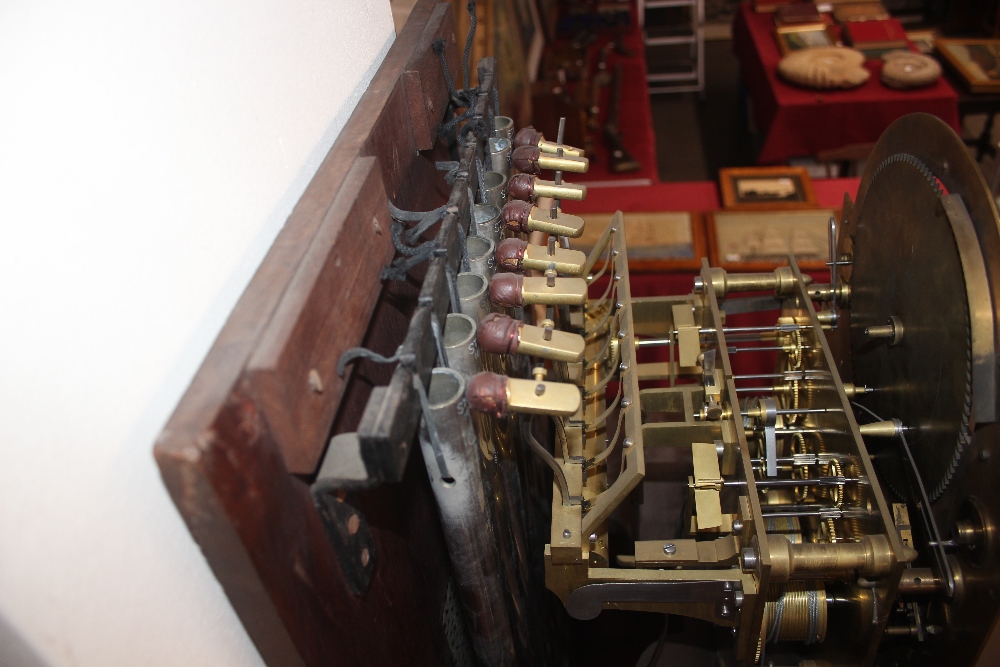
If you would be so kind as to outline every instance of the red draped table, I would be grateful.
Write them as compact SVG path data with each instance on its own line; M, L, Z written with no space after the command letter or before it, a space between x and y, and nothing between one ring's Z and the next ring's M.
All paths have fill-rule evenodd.
M937 116L958 131L959 127L958 96L944 78L925 88L902 91L886 87L880 80L881 61L868 61L865 66L873 73L868 81L857 89L824 91L801 88L785 82L778 77L777 66L781 56L773 35L774 15L754 12L750 3L743 3L733 26L733 48L741 64L743 77L752 101L753 121L764 137L758 159L759 164L785 163L791 157L806 156L855 144L874 143L893 120L909 113L924 112Z

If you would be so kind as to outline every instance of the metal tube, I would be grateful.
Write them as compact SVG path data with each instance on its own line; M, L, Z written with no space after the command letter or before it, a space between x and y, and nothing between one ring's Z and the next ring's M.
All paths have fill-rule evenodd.
M801 326L794 324L779 324L777 325L738 327L723 327L723 333L727 335L742 333L771 332L793 332L802 329L807 329L808 327ZM715 334L717 330L713 327L700 329L699 333L703 335Z
M479 362L476 338L477 325L471 318L463 314L451 313L447 315L443 334L444 344L448 365L452 369L459 371L467 379L481 370Z
M825 379L830 377L829 373L825 371L813 370L806 370L804 371L787 371L783 373L773 373L755 374L733 375L733 380L764 379L804 380L813 379Z
M465 402L465 382L460 374L450 369L434 369L428 391L429 416L433 421L450 478L442 478L435 462L435 444L424 427L420 431L420 442L432 488L438 504L442 525L455 579L477 657L482 664L515 665L514 640L502 584L502 570L498 555L501 547L493 516L481 499L488 497L481 471L483 454Z
M484 175L484 182L486 190L482 197L484 203L493 205L501 209L504 207L507 199L507 188L508 178L501 173L494 171L487 171Z
M732 347L727 347L728 354L734 354L742 352L754 352L777 351L783 351L787 352L789 351L786 346L762 346L758 347L746 347L742 348ZM805 350L810 350L814 348L808 346L803 346L798 349Z
M857 570L862 576L875 577L889 573L896 561L887 538L882 535L865 535L858 542L828 543L791 543L785 535L768 534L767 538L771 559L771 581L785 581L797 574L800 579L809 575Z
M831 476L827 477L822 477L799 479L774 479L756 480L755 485L758 487L791 487L814 486L840 486L849 483L857 483L861 481L859 478L852 478L844 477ZM746 482L742 480L737 480L733 481L725 481L722 486L745 486Z
M510 166L510 159L512 147L511 141L502 137L497 138L491 138L487 140L490 156L491 170L502 174L505 178L509 178Z
M490 240L497 244L503 239L501 213L501 208L490 204L476 204L474 208L476 236Z
M495 265L496 261L495 256L496 245L491 239L474 236L469 236L466 240L467 255L470 265L470 272L482 275L487 281L491 279L495 272Z
M845 411L841 408L801 408L797 409L779 409L775 411L775 414L780 415L815 414L832 413L842 413ZM740 413L744 416L749 416L750 412L743 411Z
M827 465L832 461L843 462L850 457L845 457L841 458L832 454L812 454L810 455L796 455L796 457L780 457L775 460L779 466ZM758 458L751 458L751 464L755 466L763 465L765 463L764 459Z
M668 337L669 338L656 338L635 340L634 343L636 348L652 347L668 346L673 344L672 339Z
M503 116L495 116L494 119L493 137L504 138L509 142L513 142L514 130L514 122L511 118Z
M944 592L944 587L942 582L935 574L931 568L921 567L904 568L899 584L898 590L900 594L938 594Z
M488 283L485 277L477 273L464 272L458 274L456 280L462 314L469 316L476 322L480 322L491 309L491 305L488 296Z

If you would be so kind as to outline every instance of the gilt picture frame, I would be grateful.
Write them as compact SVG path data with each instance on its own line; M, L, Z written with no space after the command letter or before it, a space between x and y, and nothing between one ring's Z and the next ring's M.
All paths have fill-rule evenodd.
M776 209L793 209L814 208L818 205L811 179L806 168L802 167L780 166L781 167L755 167L719 169L720 188L723 207L727 209L757 209L761 208Z
M949 66L955 70L972 93L993 93L1000 92L1000 39L949 39L941 38L935 41L935 48Z
M796 210L725 210L705 214L711 264L735 272L770 271L787 263L787 256L793 253L802 269L812 271L826 270L829 256L829 218L840 219L840 210L825 208Z

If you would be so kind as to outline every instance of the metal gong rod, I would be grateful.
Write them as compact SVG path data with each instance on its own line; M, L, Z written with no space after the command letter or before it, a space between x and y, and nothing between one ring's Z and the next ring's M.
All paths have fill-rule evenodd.
M739 327L723 327L722 332L727 335L754 333L789 332L807 328L799 325L773 325L771 326ZM665 338L661 338L639 339L635 340L636 347L645 347L664 346L673 344L673 340L670 336ZM717 328L703 328L699 330L699 334L704 335L711 335L717 332Z
M839 476L826 476L822 477L801 479L774 479L756 480L754 484L758 487L790 487L813 486L839 486L851 483L859 483L863 480L859 478L851 478ZM745 486L747 482L740 480L733 481L724 481L722 486L731 487Z
M761 379L775 379L796 380L819 379L829 378L830 374L826 371L812 370L807 370L803 371L791 371L782 373L749 374L737 375L733 375L731 379L738 380Z
M788 332L792 332L809 328L796 324L778 324L773 325L738 327L723 327L722 331L726 335L745 333ZM705 335L716 333L717 328L701 328L698 333Z
M861 510L847 510L826 506L815 506L810 509L802 509L800 510L792 509L797 506L767 506L777 508L775 511L765 512L761 511L764 518L787 518L806 517L835 518L868 517L872 516Z
M815 414L830 413L842 413L845 411L841 408L801 408L797 409L779 409L774 411L774 414L779 415ZM740 415L745 416L749 416L749 412L743 410Z
M809 455L811 460L796 459L789 457L779 457L776 461L779 466L804 466L827 465L832 461L836 461L841 464L850 457L841 458L827 454L823 455ZM760 458L751 458L751 465L756 466L764 465L766 461Z
M734 347L728 347L728 354L734 354L742 352L754 352L777 351L788 351L785 346L762 346L760 347L744 347L740 348ZM807 346L801 346L799 350L811 350L814 348Z

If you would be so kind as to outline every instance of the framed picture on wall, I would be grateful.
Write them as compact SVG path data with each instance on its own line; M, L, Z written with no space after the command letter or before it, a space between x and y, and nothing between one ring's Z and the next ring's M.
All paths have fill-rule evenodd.
M815 208L817 204L815 192L807 170L803 167L780 167L720 168L719 175L723 208Z
M719 211L707 214L707 228L712 266L718 266L730 271L769 271L786 264L788 254L794 255L803 270L824 270L829 257L829 221L832 216L840 220L839 211L832 209L801 210Z
M1000 92L1000 39L948 39L940 38L935 43L936 50L944 57L946 61L961 77L972 93Z
M625 212L624 218L629 268L634 271L686 271L699 270L702 258L709 256L702 218L698 214L689 212ZM584 234L580 237L572 240L572 248L589 253L600 238L614 214L608 213L587 213L581 215L586 222ZM598 261L596 270L603 266L602 262Z

